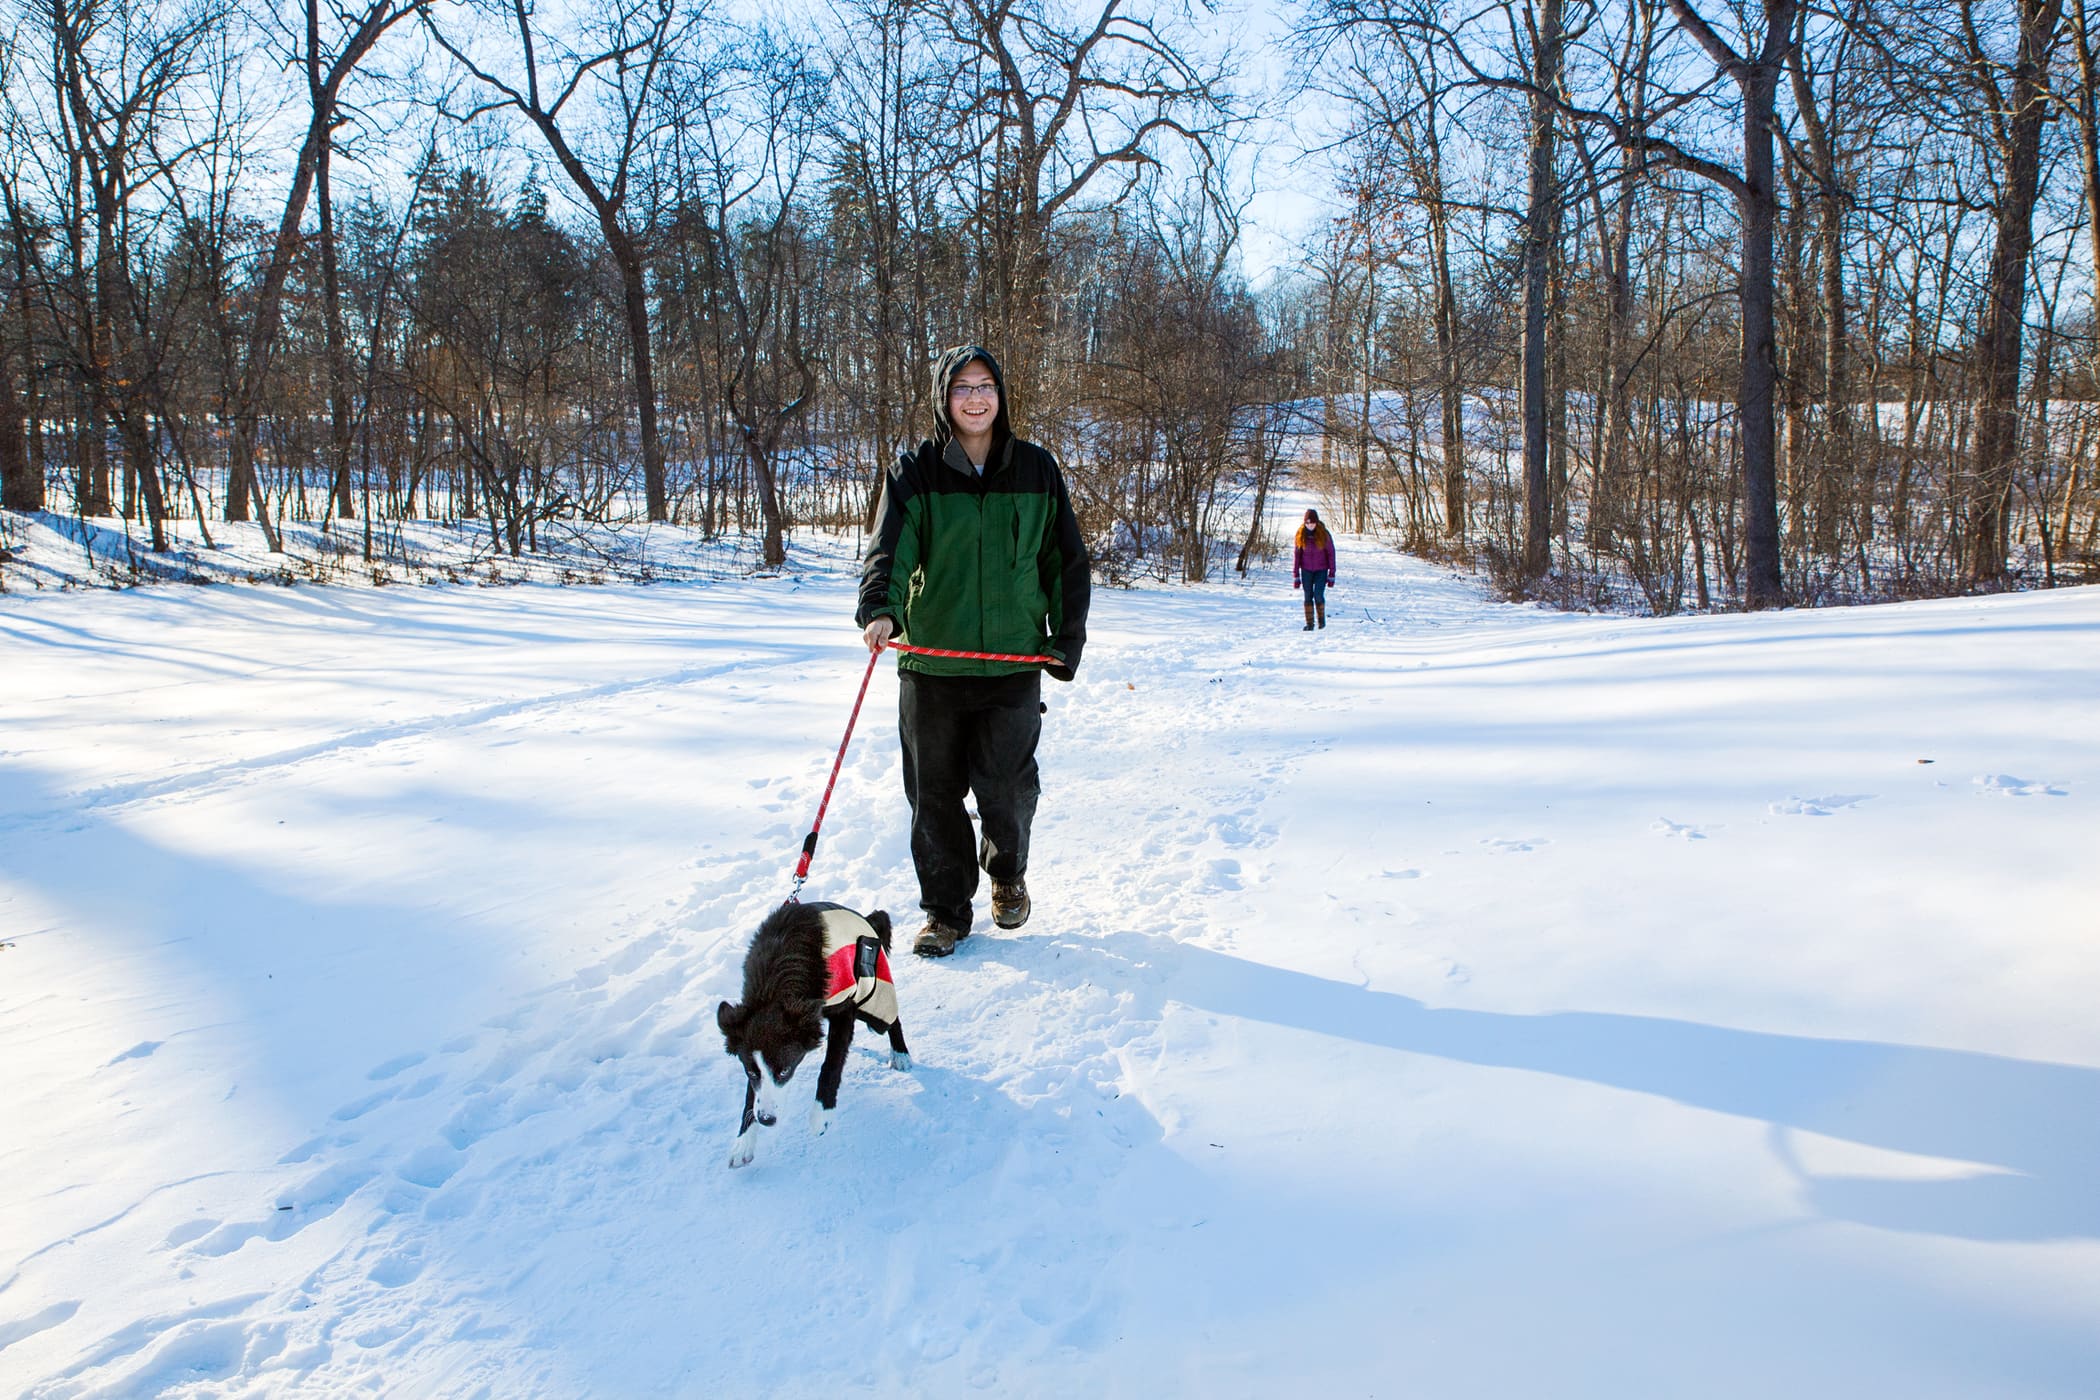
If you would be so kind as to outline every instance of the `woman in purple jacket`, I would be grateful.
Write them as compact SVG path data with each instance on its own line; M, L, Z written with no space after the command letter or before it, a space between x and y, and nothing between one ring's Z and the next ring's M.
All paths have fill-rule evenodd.
M1325 627L1325 589L1333 582L1336 568L1336 552L1332 537L1321 522L1316 510L1309 508L1295 537L1293 587L1304 592L1305 631Z

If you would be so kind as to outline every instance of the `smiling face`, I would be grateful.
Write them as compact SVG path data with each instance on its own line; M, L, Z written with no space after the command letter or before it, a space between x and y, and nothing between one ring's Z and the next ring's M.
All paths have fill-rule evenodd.
M998 382L990 367L980 360L972 360L957 371L950 381L947 396L948 416L958 436L966 441L988 440L998 416L1000 405Z

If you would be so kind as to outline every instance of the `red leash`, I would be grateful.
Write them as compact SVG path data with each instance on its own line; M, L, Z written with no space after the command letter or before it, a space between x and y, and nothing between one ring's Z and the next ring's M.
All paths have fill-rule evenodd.
M921 655L1006 662L1051 665L1059 664L1056 657L1037 655L1020 655L951 650L917 646L890 640L886 645L890 648L903 652Z
M814 823L805 839L793 879L793 888L787 902L796 902L812 861L820 830L876 663L882 654L878 651L871 654ZM1056 658L1047 656L1030 656L951 650L915 646L891 640L886 648L914 654L952 658L1049 665L1057 664Z

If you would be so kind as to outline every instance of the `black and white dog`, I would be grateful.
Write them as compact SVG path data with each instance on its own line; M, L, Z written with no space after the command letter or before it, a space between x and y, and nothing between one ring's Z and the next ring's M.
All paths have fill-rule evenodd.
M727 1052L742 1061L748 1081L739 1133L732 1146L728 1164L734 1169L751 1163L755 1149L755 1124L773 1125L777 1118L758 1103L764 1075L769 1074L775 1086L786 1086L805 1057L822 1042L826 1048L810 1120L812 1132L824 1133L835 1105L856 1020L888 1033L893 1068L911 1069L887 957L892 928L886 911L863 915L837 904L789 902L766 918L754 936L745 960L742 1003L721 1002L717 1016Z

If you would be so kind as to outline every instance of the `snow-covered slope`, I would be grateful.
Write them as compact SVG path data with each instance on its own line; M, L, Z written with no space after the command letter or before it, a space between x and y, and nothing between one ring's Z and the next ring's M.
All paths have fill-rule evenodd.
M1652 621L1565 616L1484 603L1474 586L1346 538L1329 629L1305 635L1287 579L1100 594L1080 680L1051 688L1029 926L977 932L951 961L896 960L916 1070L898 1075L863 1037L828 1136L787 1112L746 1171L724 1168L742 1085L713 1025L752 926L783 896L861 673L848 559L807 551L790 578L635 588L225 589L0 597L0 1391L33 1395L1968 1396L2090 1395L2100 1362L2100 1237L2099 590L1821 612ZM893 672L882 667L847 759L808 892L917 921L896 766Z

